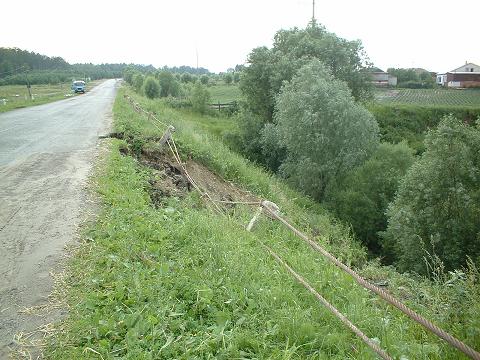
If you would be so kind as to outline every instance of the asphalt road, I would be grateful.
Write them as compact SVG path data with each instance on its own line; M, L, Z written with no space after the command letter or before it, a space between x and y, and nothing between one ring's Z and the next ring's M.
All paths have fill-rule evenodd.
M109 79L83 95L48 104L26 108L0 114L0 359L6 358L10 348L15 348L14 335L20 332L29 333L61 316L62 309L41 314L29 315L25 308L40 307L47 303L52 287L51 271L58 271L64 254L65 245L74 240L78 226L89 209L86 182L92 167L99 144L98 136L107 133L110 127L112 106L118 82Z

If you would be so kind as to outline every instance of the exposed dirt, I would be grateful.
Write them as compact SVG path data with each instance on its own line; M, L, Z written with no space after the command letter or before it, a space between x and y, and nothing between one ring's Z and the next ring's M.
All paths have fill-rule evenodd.
M153 176L149 181L151 186L150 193L153 205L158 207L162 206L165 199L172 196L182 198L188 192L195 191L195 188L189 180L187 175L184 170L173 157L167 153L159 151L147 151L143 150L138 158L141 164L152 169ZM236 206L228 202L257 202L260 200L251 193L241 189L231 182L226 181L204 166L190 159L183 164L188 174L200 188L204 192L208 193L211 199L222 202L217 203L219 207L226 209ZM122 149L122 153L129 153L128 149Z

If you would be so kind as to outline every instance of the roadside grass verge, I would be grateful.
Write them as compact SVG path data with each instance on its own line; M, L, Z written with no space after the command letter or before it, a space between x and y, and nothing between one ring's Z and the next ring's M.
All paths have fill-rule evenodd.
M122 155L120 150L127 148L134 154L155 146L152 139L158 139L163 131L132 110L121 95L127 90L122 88L114 106L116 132L124 133L125 140L113 140L105 169L98 176L98 189L104 203L98 222L84 234L85 242L71 262L69 297L70 314L59 333L51 339L47 357L54 359L79 358L176 359L322 359L375 358L374 354L285 272L262 248L260 241L271 247L370 337L376 338L395 358L459 359L459 354L356 285L352 279L303 244L277 223L263 216L251 234L243 228L252 215L253 209L241 205L228 215L222 216L207 209L197 193L191 192L185 198L167 197L162 208L152 206L149 192L152 170L141 165L134 156ZM279 180L234 153L206 131L201 119L188 118L160 102L137 98L147 109L155 112L162 121L176 125L176 137L182 155L204 164L221 176L254 193L277 203L284 214L347 263L363 266L365 259L364 250L350 237L348 229L335 222L318 204L290 189ZM433 289L418 283L414 293L405 277L395 282L404 285L403 299L417 310L472 344L479 338L473 331L479 320L470 315L470 320L445 318L441 310L445 303L438 297L425 299L425 294L433 296ZM370 277L381 276L383 269L370 263L365 269Z

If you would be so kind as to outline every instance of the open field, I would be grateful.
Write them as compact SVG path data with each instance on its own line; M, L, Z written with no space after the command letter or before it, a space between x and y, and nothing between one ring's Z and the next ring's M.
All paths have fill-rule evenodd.
M158 151L156 142L164 132L165 124L173 124L176 129L174 136L182 156L196 181L208 180L203 186L222 183L218 188L236 189L230 194L235 200L241 192L247 197L270 199L280 206L282 213L347 264L365 266L365 253L346 228L336 222L320 206L230 150L217 139L221 121L212 127L205 124L209 118L174 110L157 100L148 100L122 89L114 107L115 130L126 140L113 140L110 153L95 182L103 199L103 210L97 222L84 233L85 242L72 260L68 283L69 318L60 327L57 336L51 339L47 357L53 359L81 358L204 359L375 359L375 355L307 292L264 250L262 242L276 251L330 301L395 358L458 359L458 353L355 284L353 280L302 243L283 227L263 216L252 232L245 231L244 226L251 218L256 209L245 205L226 207L226 213L220 214L209 208L198 194L172 187L164 165L172 158ZM415 309L471 344L477 342L478 317L473 316L477 306L453 305L455 288L401 276L388 269L372 265L363 268L364 275L373 281L388 282L388 291L400 297ZM126 91L138 101L144 109L155 112L161 122L153 123L134 111L122 96ZM208 188L209 193L217 199L216 188ZM203 169L201 174L193 175L198 168ZM460 313L469 314L463 321Z
M71 91L71 82L58 84L31 85L31 92L34 100L30 100L27 88L25 85L10 85L0 86L0 112L3 112L15 109L29 106L38 105L62 99L73 95ZM92 81L87 84L87 91L102 82L104 80L95 80L97 81Z
M226 103L234 101L239 101L241 98L241 92L237 84L229 84L231 85L223 84L219 84L208 87L208 91L210 92L211 98L211 103Z
M480 89L375 89L375 99L378 103L385 104L406 104L432 106L459 106L480 107Z

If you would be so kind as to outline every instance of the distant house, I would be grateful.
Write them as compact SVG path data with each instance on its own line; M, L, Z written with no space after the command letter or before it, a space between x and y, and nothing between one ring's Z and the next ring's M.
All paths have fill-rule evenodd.
M472 63L466 63L466 64L458 68L443 74L438 74L436 79L436 83L443 86L448 87L455 88L459 88L480 87L480 66Z
M373 85L378 86L396 86L397 84L397 77L386 72L382 71L373 71L375 72L371 72L371 76L372 80L371 81Z

